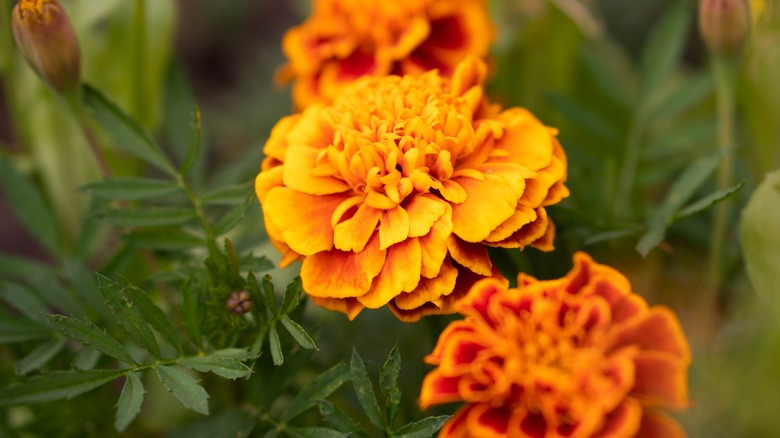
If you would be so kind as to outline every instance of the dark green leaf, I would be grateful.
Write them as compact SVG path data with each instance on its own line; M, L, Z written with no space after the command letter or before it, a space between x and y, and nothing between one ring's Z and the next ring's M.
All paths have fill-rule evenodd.
M662 98L658 103L653 104L647 116L649 121L660 120L673 120L696 105L699 104L711 95L714 86L712 76L708 73L701 73L691 78L687 79L667 93Z
M373 387L363 361L354 349L350 365L350 371L354 389L359 402L364 411L371 423L381 430L386 430L385 421L380 410Z
M73 366L79 369L86 370L90 370L94 369L102 355L99 351L92 349L83 349L77 353L74 357Z
M694 151L714 138L717 127L716 120L709 118L686 123L679 128L675 129L664 130L661 135L645 144L641 154L643 160L658 160L676 157Z
M81 187L80 190L85 191L94 196L102 199L111 200L143 200L159 198L180 191L179 187L174 181L155 179L136 177L113 177L100 181L91 183Z
M349 434L330 429L319 427L312 427L302 428L289 426L283 429L284 433L293 438L344 438L350 435Z
M570 120L575 123L581 128L607 141L611 144L620 144L621 140L621 135L588 106L560 93L552 93L547 96L550 102Z
M10 305L30 320L37 322L44 323L45 319L44 315L50 311L48 307L37 297L35 293L24 286L16 283L5 282L0 284L0 296Z
M195 247L204 245L204 240L201 238L180 230L172 230L170 231L139 231L128 234L122 237L130 242L133 246L161 250L167 250L172 251L189 249Z
M673 219L675 221L697 214L732 196L744 186L745 182L744 180L739 183L731 187L717 191L689 205L677 212Z
M391 351L386 361L380 371L379 380L380 378L380 389L383 395L386 399L386 404L385 408L389 425L393 425L400 404L401 396L401 391L398 384L398 379L400 375L401 363L401 358L397 343Z
M139 377L139 373L130 373L127 377L118 401L115 422L116 431L123 432L140 412L144 397L145 391L142 381Z
M193 281L187 280L181 288L182 298L182 314L185 328L192 342L200 349L202 345L201 322L202 318L200 304L200 286Z
M250 254L239 258L239 263L243 271L250 271L258 273L268 271L274 269L275 265L265 256L254 256Z
M287 422L314 406L318 400L323 400L333 393L344 383L350 379L350 369L348 365L342 362L325 371L303 387L282 413L281 417L281 421Z
M267 308L271 310L275 315L279 315L279 310L277 307L272 278L269 274L263 277L262 284L264 295L263 295Z
M227 348L212 352L210 355L215 356L235 359L240 361L253 359L259 356L251 352L246 348Z
M172 392L175 397L186 407L194 411L205 415L209 414L208 400L209 396L203 387L198 384L196 380L187 374L173 367L160 365L155 368L161 381L168 391Z
M369 434L362 430L361 426L353 419L342 412L335 406L327 400L322 400L318 402L320 412L327 422L329 423L338 430L361 438L370 438Z
M114 380L125 374L128 370L80 370L53 372L14 386L0 390L0 406L10 406L44 402L61 399L69 399Z
M278 366L283 364L284 359L280 341L276 327L276 323L272 323L270 326L268 335L269 339L269 343L272 357L274 365Z
M0 313L0 344L23 342L39 339L49 338L52 332L38 324L32 322L28 319L6 314Z
M155 358L160 359L160 350L154 335L140 310L128 298L126 294L126 288L104 276L97 274L99 288L106 300L107 305L115 315L117 322L137 344L149 351Z
M294 321L290 319L286 314L280 317L280 321L282 324L301 347L308 349L316 349L316 345L312 339L301 326Z
M210 205L239 205L244 203L248 197L253 197L254 195L252 181L244 183L221 187L205 194L201 197L201 201L205 204Z
M193 210L184 208L160 207L138 207L134 208L118 208L100 211L95 214L96 217L113 225L121 227L149 227L179 225L190 222L197 217Z
M286 315L293 311L299 304L302 297L302 285L300 276L298 276L289 283L285 291L281 310L281 314Z
M249 414L234 410L227 410L217 414L213 414L208 417L190 421L182 427L174 431L170 436L172 438L248 438L258 421Z
M104 304L104 299L97 286L96 278L92 269L87 267L84 260L80 260L72 257L66 257L62 264L62 274L65 280L76 293L83 303L90 308L104 320L111 320L113 317L110 311Z
M83 305L76 299L75 295L71 289L63 285L61 281L57 275L50 275L44 273L27 279L28 284L35 294L51 308L56 308L61 313L79 316L84 316L85 309Z
M201 114L200 109L196 106L195 108L190 145L186 155L181 165L180 172L182 175L186 175L192 166L196 161L200 152L202 144L202 135Z
M68 336L86 345L107 355L118 359L130 364L136 363L133 358L119 342L93 323L87 319L60 315L46 315L48 323L54 328Z
M0 182L9 204L23 226L52 254L57 256L60 245L60 235L55 215L50 207L45 201L40 191L30 180L21 174L5 155L0 154Z
M581 52L582 58L591 75L600 88L616 102L627 108L631 107L633 101L632 90L632 82L628 76L623 70L628 70L628 68L622 68L620 61L614 52L607 44L584 44Z
M4 277L2 278L28 278L34 275L54 275L54 272L50 266L41 263L33 260L7 254L0 253L0 272Z
M667 79L678 64L685 43L688 30L690 11L690 4L686 1L678 0L668 11L651 34L642 53L642 91L643 101L654 94Z
M408 424L395 431L393 434L394 437L403 438L425 438L433 436L451 416L445 415L444 416L430 417L424 419L413 423Z
M640 226L633 227L622 229L605 231L590 235L584 240L584 245L590 245L605 241L617 240L623 238L636 235L638 233L644 228Z
M129 115L112 102L96 89L85 85L83 94L85 102L92 111L92 115L103 128L112 135L116 142L128 152L159 168L170 175L175 176L176 171L149 134Z
M213 354L212 355L187 357L181 359L180 364L198 371L205 372L211 372L225 378L232 379L247 377L253 371L239 360L234 358Z
M226 233L236 226L246 215L250 208L257 205L254 199L254 194L245 199L244 203L235 207L225 214L215 226L214 231L216 235L222 235Z
M66 345L67 341L66 339L50 339L36 348L31 352L16 362L14 369L17 375L24 375L34 370L39 369L54 357Z
M156 305L151 300L146 293L139 289L130 285L126 279L120 277L120 281L124 289L126 295L137 308L140 312L146 322L166 340L173 347L179 352L183 352L179 337L171 323L168 316Z

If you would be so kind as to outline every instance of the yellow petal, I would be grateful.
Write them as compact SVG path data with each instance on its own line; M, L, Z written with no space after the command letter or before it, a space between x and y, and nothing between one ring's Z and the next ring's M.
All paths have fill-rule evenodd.
M468 194L465 202L453 205L453 232L467 242L479 242L484 240L490 233L514 214L517 204L517 198L513 190L501 177L486 175L484 182L468 178L457 178L457 183L461 185Z
M521 164L534 172L551 164L553 153L553 138L545 126L529 112L522 108L512 108L500 114L499 118L507 123L502 137L497 140L495 147L510 152L509 161Z
M459 264L469 269L473 272L485 276L490 276L492 271L492 263L488 254L485 246L479 243L471 243L465 242L453 235L451 235L447 242L448 250L453 259Z
M364 204L359 206L353 217L336 225L334 232L334 244L337 249L344 251L349 251L358 252L362 251L375 231L381 215L381 211Z
M398 205L394 208L383 212L380 221L379 229L380 249L387 249L392 245L405 240L409 236L410 224L410 219L407 211Z
M437 276L431 279L426 278L422 278L417 287L411 293L404 293L396 296L394 302L397 307L402 310L411 310L424 305L440 298L445 291L451 291L455 285L458 273L457 269L448 261L445 260Z
M344 192L352 188L342 179L331 176L314 176L311 171L317 167L316 160L319 149L301 144L292 144L288 147L284 167L283 180L285 185L298 191L315 195L323 195Z
M451 207L447 206L447 210L441 218L435 222L429 233L419 239L422 247L422 268L421 273L423 277L429 278L433 278L437 276L448 252L447 245L447 241L452 232L453 226L451 218Z
M511 217L491 232L489 236L485 240L488 242L497 242L509 238L514 233L522 227L530 223L536 219L537 215L534 209L522 205L518 205L517 209Z
M409 237L419 237L428 234L434 224L447 210L447 204L431 195L426 194L424 195L414 196L404 208L409 215L410 225Z
M387 250L387 256L381 271L376 277L369 292L357 298L360 303L369 308L378 308L383 306L398 295L415 289L419 283L422 260L421 248L418 239L410 239L401 243L394 245Z
M343 298L362 296L370 289L373 280L381 270L385 262L386 252L378 249L378 238L374 237L362 252L356 253L333 250L320 252L305 258L301 270L303 289L311 296L330 298Z

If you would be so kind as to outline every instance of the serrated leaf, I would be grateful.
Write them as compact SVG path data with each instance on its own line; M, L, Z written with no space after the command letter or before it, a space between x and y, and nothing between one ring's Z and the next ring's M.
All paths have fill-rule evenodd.
M137 308L146 322L156 331L173 347L179 352L183 352L179 337L171 323L168 316L156 305L151 300L146 293L139 289L130 285L126 279L120 277L121 284L124 288L125 294Z
M194 117L190 144L186 155L180 167L180 173L185 176L196 161L200 152L202 144L202 134L201 113L200 108L195 106Z
M283 429L284 433L293 438L346 438L350 434L331 429L319 427L309 427L303 428L288 426Z
M104 276L97 274L99 288L105 299L107 305L115 315L117 322L130 337L140 346L148 351L157 359L161 358L159 347L149 325L138 308L127 297L124 287Z
M419 421L408 424L395 431L392 436L399 438L425 438L433 436L446 422L450 417L448 414L443 416L429 417Z
M80 370L53 372L17 385L0 390L0 406L12 406L44 402L61 399L69 399L114 380L125 374L128 370Z
M333 393L344 383L350 379L351 375L349 366L342 362L325 371L303 387L282 413L280 418L282 422L287 422L314 406L318 400L323 400Z
M199 385L195 379L174 367L162 365L159 365L155 368L161 381L168 391L172 393L185 407L201 414L208 415L209 411L208 400L209 396L203 387Z
M136 231L128 234L122 237L133 245L133 246L152 249L173 251L184 250L204 245L204 240L201 238L180 230L172 230L170 231Z
M19 284L6 282L0 283L0 297L27 318L32 321L45 323L44 315L50 311L48 307L37 297L35 293L26 287Z
M11 315L0 313L0 344L23 342L40 339L49 338L52 333L49 329L45 328L38 324L33 322L28 319Z
M308 334L299 324L292 320L286 315L281 316L280 321L282 324L301 347L308 349L316 349L316 345L312 339Z
M46 315L46 319L52 327L70 337L77 340L81 343L112 357L116 358L130 364L137 363L119 342L93 323L87 319L83 319L61 315Z
M118 208L100 211L95 214L96 217L110 224L121 227L150 227L180 225L190 222L197 218L195 212L191 209L167 207L136 207L132 208Z
M678 0L669 10L652 32L642 53L641 62L642 95L644 100L653 95L677 66L685 44L689 23L690 5L687 1Z
M146 391L140 378L138 373L133 373L128 375L123 387L122 391L118 400L115 421L115 427L118 432L123 432L140 412Z
M18 375L24 375L34 370L39 369L54 357L66 345L67 341L66 339L50 339L37 347L27 355L17 361L14 366L15 373Z
M189 422L180 428L171 433L170 438L247 438L257 424L257 420L247 413L234 410L227 410L217 414L213 414L208 417L198 419Z
M180 188L174 181L136 177L114 177L100 181L81 186L80 190L84 191L95 197L108 200L144 200L160 198L167 195L178 192Z
M180 360L180 364L201 372L211 372L225 378L232 379L247 377L253 371L248 366L244 364L239 360L234 358L211 354L213 355L185 357Z
M245 217L247 213L253 206L258 205L254 201L254 193L245 199L244 203L235 207L225 214L215 226L214 231L216 235L223 235L235 227Z
M386 361L380 371L379 377L380 381L380 389L383 395L386 399L385 409L387 417L388 424L393 425L397 412L400 405L401 395L401 391L398 384L398 379L400 375L401 365L401 358L397 343L390 352Z
M60 240L60 234L55 215L39 190L30 180L20 173L5 155L0 154L0 184L7 200L20 222L51 254L55 255L59 254Z
M268 336L269 340L269 345L274 365L278 366L282 365L284 360L283 353L281 347L281 343L278 334L275 323L272 323L269 328Z
M281 310L281 314L286 315L293 311L299 304L302 297L302 284L300 276L297 276L287 285L283 299Z
M355 393L364 412L373 425L382 430L386 430L386 425L378 404L373 387L363 361L354 348L350 365L350 373Z
M709 208L730 197L741 189L745 185L745 180L744 180L728 188L717 191L705 197L698 200L682 209L675 214L673 220L677 221L699 213Z
M85 84L83 88L84 101L91 110L94 118L116 141L123 149L164 171L170 175L175 176L176 171L162 152L160 148L147 132L129 115L112 102L99 91Z
M317 402L321 414L326 421L339 431L362 438L370 438L370 435L366 433L356 421L344 413L327 400L321 400Z
M253 185L251 181L244 183L220 187L207 193L200 197L202 203L209 205L239 205L244 203L248 197L253 197Z

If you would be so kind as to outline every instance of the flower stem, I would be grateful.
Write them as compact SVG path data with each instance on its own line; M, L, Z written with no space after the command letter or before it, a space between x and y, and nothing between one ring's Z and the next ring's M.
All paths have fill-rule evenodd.
M644 112L641 105L637 110L632 119L628 136L626 141L624 154L620 169L616 191L614 209L614 218L620 221L627 219L630 210L641 146L642 135L645 125L645 119Z
M218 253L219 250L216 244L216 234L208 219L205 214L201 200L197 197L188 183L181 173L177 173L177 183L180 188L185 194L190 201L194 209L199 222L206 235L206 239L209 253L211 255Z

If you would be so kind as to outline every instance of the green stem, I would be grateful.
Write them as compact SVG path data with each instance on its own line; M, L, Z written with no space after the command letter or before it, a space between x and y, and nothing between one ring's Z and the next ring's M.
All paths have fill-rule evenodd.
M632 197L641 148L641 142L645 124L644 110L640 107L634 115L632 119L628 136L626 141L624 154L620 169L616 191L614 209L614 215L617 220L626 220L629 214L632 201Z
M210 255L218 254L219 250L216 244L216 234L205 214L201 200L197 197L181 173L177 173L176 177L178 186L185 194L192 204L199 222L206 235L208 250Z
M730 154L725 152L733 146L735 141L734 127L735 111L735 65L733 60L720 57L715 57L712 65L716 83L717 119L718 126L717 137L717 146L720 152L725 154L717 173L717 190L723 190L729 187L733 178L733 161ZM722 276L722 266L723 250L730 226L729 220L731 205L728 199L715 206L710 249L708 260L708 290L716 293L720 287Z

